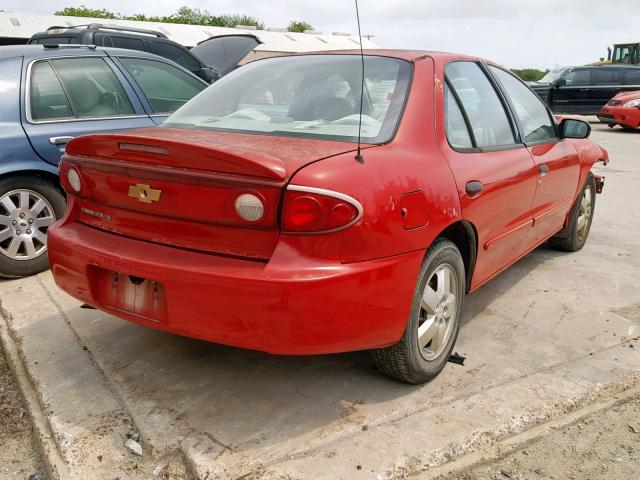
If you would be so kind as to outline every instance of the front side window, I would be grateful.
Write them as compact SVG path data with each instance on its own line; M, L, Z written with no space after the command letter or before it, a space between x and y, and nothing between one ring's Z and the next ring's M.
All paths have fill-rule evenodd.
M589 85L590 81L591 71L587 69L582 69L580 70L573 70L569 72L563 77L566 81L566 86L585 86Z
M223 77L171 116L163 125L204 130L232 131L349 141L357 141L362 77L361 58L355 55L307 55L266 59L248 64ZM412 69L410 64L403 60L385 57L367 56L365 60L365 83L361 133L363 143L384 143L391 139L399 121L408 89Z
M478 147L496 147L512 145L516 143L511 125L504 107L491 83L478 64L464 61L449 63L445 70L447 80L456 93L468 118Z
M597 85L611 85L620 83L620 69L616 68L603 68L601 69L593 70L591 76L591 83Z
M153 109L154 113L162 114L174 112L206 87L206 85L177 68L166 63L154 60L135 58L120 58L121 62L140 87Z
M104 117L134 114L133 108L122 86L113 72L103 59L94 57L84 58L59 58L50 60L49 62L62 84L71 106L74 116L79 118L88 117Z
M525 142L530 143L548 141L556 138L556 132L554 124L545 106L538 96L530 90L519 80L511 74L499 68L490 65L489 68L501 84L515 107L515 113L519 120L524 131Z

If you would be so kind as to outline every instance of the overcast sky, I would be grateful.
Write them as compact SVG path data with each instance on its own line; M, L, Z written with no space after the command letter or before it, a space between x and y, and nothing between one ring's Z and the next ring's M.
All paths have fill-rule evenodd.
M529 67L546 68L562 65L574 65L588 63L606 55L606 47L616 42L640 41L640 0L365 0L359 0L363 35L376 35L372 40L382 47L439 50L478 55L515 68ZM149 15L171 14L183 5L205 9L215 14L232 13L246 14L259 18L268 26L280 27L295 19L306 20L322 32L344 31L357 32L353 0L157 0L111 0L107 2L98 0L0 0L0 9L28 13L51 13L66 6L85 5L92 8L104 8L125 14L142 13Z

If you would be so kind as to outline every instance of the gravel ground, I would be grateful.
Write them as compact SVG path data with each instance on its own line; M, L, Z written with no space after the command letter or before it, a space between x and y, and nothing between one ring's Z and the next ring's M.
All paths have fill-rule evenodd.
M447 480L589 480L640 480L640 396L629 402L589 416L565 428L559 429L494 463L473 468L460 474L447 478Z
M27 480L44 479L44 469L33 439L33 433L27 413L23 406L21 397L5 359L4 353L0 346L0 480Z

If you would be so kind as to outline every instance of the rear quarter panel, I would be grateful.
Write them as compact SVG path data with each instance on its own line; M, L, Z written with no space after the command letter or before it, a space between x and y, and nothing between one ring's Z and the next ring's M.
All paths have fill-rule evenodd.
M435 140L434 87L434 68L432 60L427 58L416 63L410 92L397 134L389 144L363 148L364 164L357 163L353 152L320 161L303 168L293 176L291 183L333 190L352 196L363 205L363 218L355 225L341 232L321 235L284 235L280 238L293 247L318 257L338 259L344 263L357 262L393 256L426 249L444 228L460 217L459 199L451 171L439 152ZM427 221L424 225L409 229L404 228L401 201L402 194L424 192L424 208L427 213ZM416 264L416 277L420 265Z

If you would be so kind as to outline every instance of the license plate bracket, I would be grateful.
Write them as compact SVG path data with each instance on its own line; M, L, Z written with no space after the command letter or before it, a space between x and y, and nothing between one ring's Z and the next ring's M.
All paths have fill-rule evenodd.
M164 285L160 282L137 276L120 273L99 268L97 274L97 295L99 302L111 308L135 315L151 321L166 323L166 298Z

